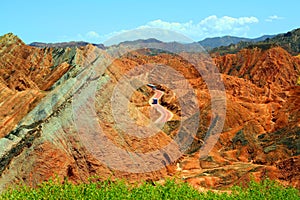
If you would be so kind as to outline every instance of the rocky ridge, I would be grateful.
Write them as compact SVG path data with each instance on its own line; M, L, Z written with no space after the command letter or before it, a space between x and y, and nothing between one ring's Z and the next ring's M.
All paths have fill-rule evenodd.
M97 77L79 75L88 72L89 63L97 62L95 55L105 55L103 51L91 45L78 48L50 48L40 49L27 46L15 36L10 34L1 38L1 72L0 82L1 92L2 136L0 140L1 189L13 183L23 182L34 186L44 180L57 176L63 180L67 178L74 182L87 181L88 177L96 175L101 179L112 178L126 178L132 181L144 179L153 181L175 175L197 187L214 188L223 188L247 180L252 176L258 180L268 177L299 188L299 133L300 129L299 106L299 86L296 86L300 68L298 57L292 56L280 47L265 50L259 49L245 49L236 54L230 54L213 58L221 73L226 88L227 110L225 125L218 142L208 156L200 159L199 151L212 118L211 113L209 92L205 83L189 63L178 56L164 53L146 54L135 52L117 59ZM109 102L114 87L127 72L137 66L152 63L165 64L182 73L195 90L198 98L200 113L200 125L198 131L190 148L182 158L159 170L140 174L113 169L98 160L83 144L74 121L74 108L72 104L75 95L80 93L82 89L97 80L100 88L96 95L96 108L98 121L105 133L114 144L129 152L147 152L155 150L165 145L175 136L178 129L181 108L175 93L165 86L157 86L166 92L160 103L173 112L174 116L155 137L143 140L124 133L120 134L115 126ZM153 93L146 87L141 87L132 95L130 102L137 123L142 123L150 109L147 102ZM173 84L182 87L183 79L179 79ZM191 95L187 93L185 99L189 100ZM26 109L18 105L27 105Z

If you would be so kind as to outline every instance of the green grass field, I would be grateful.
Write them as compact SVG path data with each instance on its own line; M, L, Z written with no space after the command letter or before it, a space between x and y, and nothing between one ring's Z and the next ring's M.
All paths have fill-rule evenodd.
M145 183L137 185L128 184L124 181L111 182L111 181L98 182L76 185L69 183L60 184L53 181L45 182L36 188L32 188L24 186L14 189L8 190L0 195L0 199L11 199L15 200L20 199L51 199L55 200L60 199L148 199L190 199L188 200L197 199L240 199L244 200L253 199L264 199L268 200L274 199L283 200L288 199L295 200L300 199L300 195L298 190L293 188L286 188L272 181L267 180L260 183L258 183L251 181L247 188L237 186L230 188L231 194L225 193L227 192L222 193L208 192L202 193L194 189L186 183L176 183L172 180L168 180L165 184L158 184L154 186L149 183Z

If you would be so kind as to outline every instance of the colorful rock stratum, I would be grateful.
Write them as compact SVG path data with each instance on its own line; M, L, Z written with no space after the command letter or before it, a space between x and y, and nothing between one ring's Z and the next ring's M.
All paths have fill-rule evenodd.
M62 181L66 179L75 183L88 181L89 177L96 176L100 179L110 179L125 178L132 182L141 180L156 181L171 177L182 179L197 188L222 189L236 184L245 182L252 178L259 180L269 177L282 183L300 188L300 88L298 84L300 68L300 57L291 55L281 47L273 47L263 50L259 48L243 49L235 54L217 55L212 58L221 74L226 91L226 114L224 127L217 142L207 156L201 158L199 152L209 125L212 121L211 98L205 82L193 67L180 56L168 53L143 50L130 52L113 61L108 67L86 79L78 77L85 72L91 60L97 62L96 54L105 56L105 50L92 45L80 47L50 47L40 48L28 46L13 34L5 34L0 39L0 191L16 183L23 183L33 186L54 177L59 177ZM189 92L185 92L184 82L187 80L196 94L200 115L185 120L199 120L199 126L189 147L181 157L157 170L152 170L136 173L121 168L117 169L113 168L115 159L121 156L116 152L108 152L111 157L110 164L100 161L83 140L93 141L93 136L86 133L84 139L78 132L77 119L83 119L74 116L74 111L80 107L74 108L74 99L76 95L83 96L82 90L97 79L97 91L92 102L96 120L106 137L113 144L129 154L133 152L141 154L157 150L168 144L177 134L182 117L182 106L176 93L165 85L157 85L157 88L165 93L158 102L174 115L155 135L145 138L134 136L133 130L119 131L120 127L116 126L112 112L111 100L114 88L121 80L124 75L137 66L150 66L154 63L169 66L184 75L176 77L170 70L161 74L161 78L171 82L181 88L184 94L184 103L189 104L192 99ZM145 84L133 91L131 96L119 94L128 101L129 115L140 126L148 124L150 118L157 119L160 114L148 103L155 92ZM89 128L89 122L82 121L81 132ZM133 88L138 83L131 82ZM125 164L130 161L124 159Z

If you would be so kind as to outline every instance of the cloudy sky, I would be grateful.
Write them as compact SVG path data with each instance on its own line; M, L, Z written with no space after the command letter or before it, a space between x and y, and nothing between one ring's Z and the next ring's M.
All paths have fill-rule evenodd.
M266 34L273 34L285 32L300 27L298 20L300 16L300 12L298 12L300 5L299 1L294 0L288 1L267 1L257 0L247 1L229 0L225 1L221 0L211 0L207 1L195 0L194 1L188 0L183 1L157 0L146 1L138 0L112 0L108 1L89 0L81 1L55 0L47 1L33 0L29 1L17 0L3 0L1 3L1 10L0 15L1 19L0 36L10 31L16 34L27 43L35 41L47 42L77 41L81 40L96 43L101 43L113 36L133 29L156 28L165 29L179 33L196 41L209 37L221 36L228 35L253 38Z

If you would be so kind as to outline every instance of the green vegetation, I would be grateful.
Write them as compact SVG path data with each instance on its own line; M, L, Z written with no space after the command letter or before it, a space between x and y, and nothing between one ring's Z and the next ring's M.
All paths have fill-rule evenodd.
M82 183L82 184L75 185L68 182L61 184L56 181L51 181L43 183L36 188L32 188L24 186L14 189L9 190L1 194L0 199L54 199L131 199L210 199L277 199L294 199L292 200L300 199L299 191L293 188L286 188L273 181L266 180L260 183L257 183L253 181L250 182L247 188L237 186L230 188L231 193L223 192L198 192L186 183L177 183L173 180L167 180L165 184L158 184L154 185L149 183L138 184L134 185L129 184L124 181L113 182L108 180L101 182L91 182L87 184Z

